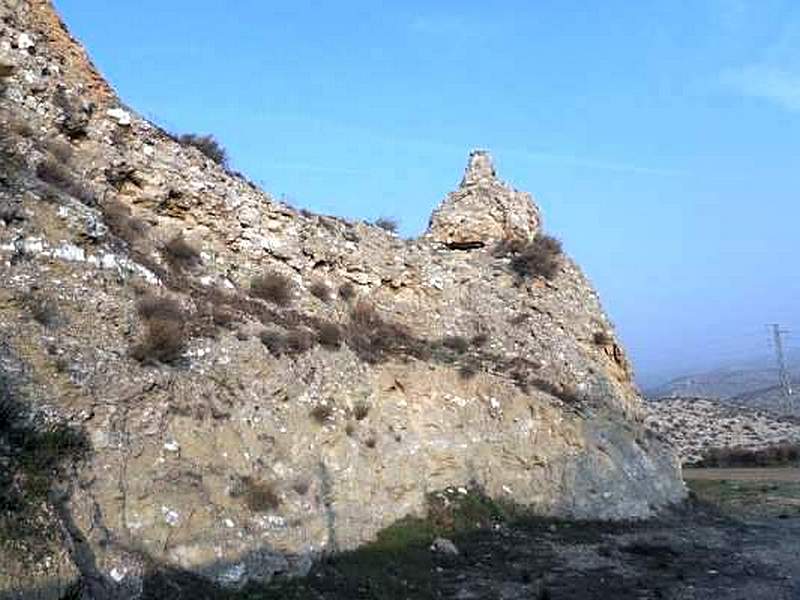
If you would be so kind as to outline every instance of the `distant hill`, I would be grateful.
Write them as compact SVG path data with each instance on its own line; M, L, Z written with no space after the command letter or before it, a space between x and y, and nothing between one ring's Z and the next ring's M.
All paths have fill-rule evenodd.
M671 397L695 397L716 398L727 403L780 412L784 412L782 392L778 384L778 375L774 360L767 357L760 357L734 365L725 366L707 371L676 377L662 384L645 390L645 395L651 399ZM787 366L796 396L796 403L800 406L800 353L794 351L787 354ZM791 412L800 412L799 406Z

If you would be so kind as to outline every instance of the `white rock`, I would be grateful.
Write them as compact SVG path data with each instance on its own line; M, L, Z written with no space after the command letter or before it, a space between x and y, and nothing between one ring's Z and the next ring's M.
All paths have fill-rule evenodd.
M132 121L130 114L126 111L120 108L115 108L113 109L109 109L106 114L117 122L118 125L126 127L131 125Z
M179 445L176 441L172 440L171 440L166 442L163 446L165 450L172 452L177 452L181 449Z
M27 33L23 31L18 38L17 45L20 50L27 50L35 46L35 44L31 36Z
M433 552L450 555L458 555L459 551L455 545L451 540L444 538L439 537L435 539L431 545L430 550Z
M115 567L110 571L110 576L115 582L119 583L125 578L127 571L124 569L119 569Z

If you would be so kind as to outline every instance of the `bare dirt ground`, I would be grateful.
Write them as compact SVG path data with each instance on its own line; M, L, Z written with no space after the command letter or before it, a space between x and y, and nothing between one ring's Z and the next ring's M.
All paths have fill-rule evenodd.
M432 552L425 536L397 546L376 544L320 563L305 579L289 581L246 594L247 598L374 599L566 599L577 600L602 599L743 600L747 599L800 600L800 481L783 479L783 468L752 474L748 468L745 479L691 480L692 500L655 520L633 523L562 522L538 519L499 520L483 529L451 536L460 554L451 556ZM718 472L719 476L731 477L740 471ZM779 477L768 481L761 477Z
M800 482L800 468L790 467L777 467L773 468L684 468L683 475L685 480L721 481L725 480L746 481L768 481L791 482Z

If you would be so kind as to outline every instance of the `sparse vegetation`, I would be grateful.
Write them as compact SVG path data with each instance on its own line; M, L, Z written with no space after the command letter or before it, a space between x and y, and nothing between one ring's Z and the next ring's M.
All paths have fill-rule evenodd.
M459 354L465 353L469 348L469 341L464 336L458 335L454 335L452 336L447 336L442 339L442 345L447 348Z
M481 348L487 344L489 340L489 336L486 332L482 332L474 335L470 340L472 345L477 348Z
M187 315L176 300L167 296L160 296L148 293L141 298L137 304L137 312L142 319L145 329L142 339L131 350L131 356L140 362L148 364L159 363L174 363L181 358L185 350L188 339L186 327Z
M308 331L301 329L297 329L288 332L285 337L285 349L286 353L295 355L305 353L313 347L314 339Z
M365 419L369 414L370 408L369 404L363 401L359 401L354 404L352 411L353 416L357 421L361 421Z
M727 467L770 467L796 465L800 464L800 444L785 442L758 449L752 449L743 447L723 448L712 448L707 450L702 460L692 466L700 467L712 467L716 468Z
M277 357L282 355L286 350L285 337L281 332L274 330L265 330L260 333L259 337L262 343L269 351L272 355Z
M46 158L37 165L36 170L36 174L39 179L53 188L65 194L75 198L87 205L92 206L96 205L96 199L94 194L86 187L78 182L70 170L52 158Z
M182 234L177 234L164 244L161 249L162 254L167 263L175 270L180 271L196 267L200 262L200 254L198 250L184 238Z
M170 320L154 319L145 320L145 333L143 339L131 349L131 356L142 363L153 363L157 362L169 364L177 362L182 356L186 348L187 338L184 323Z
M140 219L133 217L131 208L121 202L115 200L106 203L102 206L102 210L105 221L112 233L128 244L131 244L144 235L147 231L147 226L145 222Z
M85 432L62 423L51 422L32 413L0 363L0 474L0 554L23 553L28 557L40 558L39 553L45 552L48 545L61 546L57 528L47 507L51 502L50 492L59 481L69 476L72 467L87 457L92 449Z
M328 348L337 349L340 347L343 339L343 334L341 328L336 323L323 323L318 330L318 340L321 345Z
M546 235L539 235L510 260L512 268L520 277L542 277L549 280L556 276L562 265L562 247L560 241L553 237Z
M0 201L0 220L6 225L25 220L25 215L19 203L7 198L2 198Z
M377 443L377 438L373 435L369 435L364 441L365 446L370 449L374 449L376 447Z
M326 303L330 301L332 296L332 292L329 286L325 283L321 281L315 281L310 287L310 292L313 296Z
M338 294L342 300L347 301L351 300L355 295L355 289L351 282L346 282L339 287Z
M227 168L228 159L226 150L224 148L213 135L187 134L182 134L177 139L181 144L192 146L196 148L203 154L210 159L221 166Z
M611 337L607 332L601 330L597 330L593 335L593 343L598 346L603 346L610 345L613 341Z
M54 297L49 294L42 292L33 292L23 296L23 302L26 307L35 321L46 327L52 327L58 324L59 320L59 312L58 305Z
M539 378L535 378L529 381L526 378L526 382L531 384L535 388L559 399L568 404L578 404L582 399L577 390L570 386L562 384L557 384L547 380Z
M146 293L137 303L137 312L140 317L146 320L153 320L183 322L185 319L185 312L178 301L166 295L157 295L150 293Z
M335 411L334 406L328 403L319 403L312 408L309 415L318 423L322 425L327 421L332 419Z
M305 496L308 492L310 487L310 482L306 479L298 479L292 484L292 488L297 494L301 496Z
M398 220L392 217L381 217L376 219L374 223L376 226L384 230L392 233L396 233L399 228L399 224Z
M293 285L290 279L286 276L276 272L266 272L261 275L254 277L250 286L250 294L254 297L262 299L282 307L290 305L293 298Z
M250 510L254 512L267 512L274 511L280 506L281 501L273 483L256 481L249 477L244 477L241 481L243 488L242 496L245 503Z

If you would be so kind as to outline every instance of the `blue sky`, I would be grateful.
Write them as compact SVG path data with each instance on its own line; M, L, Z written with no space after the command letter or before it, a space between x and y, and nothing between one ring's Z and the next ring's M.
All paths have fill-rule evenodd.
M398 217L405 236L422 233L432 208L459 182L470 147L491 149L501 176L516 187L533 192L543 211L547 230L559 237L595 283L643 382L769 351L764 323L778 321L798 333L788 344L800 346L800 204L800 4L793 0L672 0L645 2L508 1L491 5L479 1L315 2L140 0L135 4L102 0L55 0L68 25L126 101L145 116L176 132L212 132L227 146L234 165L275 195L310 210L356 218Z

